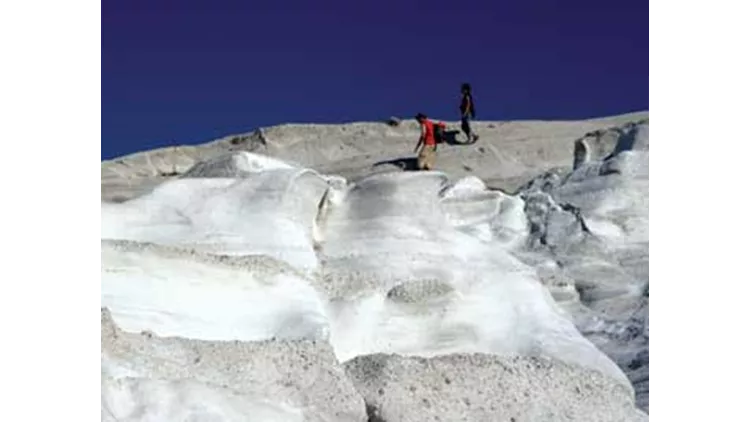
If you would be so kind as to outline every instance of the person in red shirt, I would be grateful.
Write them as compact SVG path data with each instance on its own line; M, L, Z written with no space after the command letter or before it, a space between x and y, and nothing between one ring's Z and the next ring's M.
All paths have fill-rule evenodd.
M435 165L437 144L435 134L435 125L422 113L418 113L415 117L420 124L421 134L418 142L414 150L415 153L419 150L417 161L417 168L420 170L432 170Z

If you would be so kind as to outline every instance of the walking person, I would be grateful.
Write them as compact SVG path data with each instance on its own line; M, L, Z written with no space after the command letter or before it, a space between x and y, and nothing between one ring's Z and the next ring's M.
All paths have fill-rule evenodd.
M461 128L467 137L468 143L473 143L480 139L478 135L472 132L470 121L475 118L475 106L473 97L471 91L471 86L467 83L462 83L461 88L462 98L460 106L461 118Z
M418 113L414 118L419 122L421 131L419 140L413 152L419 151L417 162L417 168L420 170L431 170L435 167L437 143L435 137L435 125L422 113Z

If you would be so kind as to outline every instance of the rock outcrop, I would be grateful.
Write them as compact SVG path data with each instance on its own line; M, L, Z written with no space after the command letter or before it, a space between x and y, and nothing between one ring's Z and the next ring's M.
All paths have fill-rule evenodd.
M364 402L326 342L305 340L271 340L260 342L215 342L159 337L147 332L137 334L120 331L106 309L102 309L102 420L120 420L203 421L216 420L281 422L285 421L354 422L367 420Z
M208 144L150 151L102 163L102 305L112 311L102 313L102 419L241 420L251 413L256 420L397 421L446 420L643 420L648 406L648 114L635 114L580 122L477 122L482 141L472 145L446 144L440 147L437 172L412 172L397 151L412 149L417 130L415 122L332 125L286 125L229 137Z
M523 357L504 357L482 354L455 354L431 358L409 357L379 354L358 357L345 364L347 371L365 400L370 421L391 422L453 421L492 422L498 421L533 422L554 422L563 420L600 422L617 421L646 421L647 417L635 408L629 390L597 372L543 358Z

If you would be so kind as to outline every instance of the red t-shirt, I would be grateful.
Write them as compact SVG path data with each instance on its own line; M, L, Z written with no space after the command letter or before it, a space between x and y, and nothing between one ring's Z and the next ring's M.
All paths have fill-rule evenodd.
M424 127L424 144L430 146L435 146L436 144L434 133L434 128L433 124L430 120L426 119L420 124Z

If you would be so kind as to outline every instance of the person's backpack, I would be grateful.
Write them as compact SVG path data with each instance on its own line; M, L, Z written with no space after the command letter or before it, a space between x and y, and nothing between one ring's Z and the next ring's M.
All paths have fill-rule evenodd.
M435 138L436 143L441 143L445 141L445 131L446 127L444 123L440 122L435 122L433 125L434 138Z

